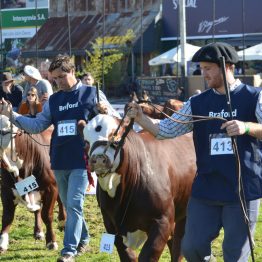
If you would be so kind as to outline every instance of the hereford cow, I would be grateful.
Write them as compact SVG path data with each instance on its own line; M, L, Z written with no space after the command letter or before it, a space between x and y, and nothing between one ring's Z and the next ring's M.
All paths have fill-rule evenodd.
M181 239L184 233L184 228L187 202L191 191L191 185L196 172L195 160L195 153L191 133L174 139L158 140L148 133L144 131L137 133L131 129L126 138L123 146L117 155L117 143L110 144L106 142L120 139L125 129L121 127L116 135L113 135L119 124L119 120L108 115L99 114L88 123L83 130L84 138L89 144L89 160L91 170L96 172L98 179L97 198L102 214L105 227L108 233L115 235L115 244L121 261L137 261L136 253L132 251L142 245L141 251L138 258L139 261L158 261L165 246L167 243L170 250L172 261L181 261L180 250Z
M42 219L46 227L46 232L45 236L47 249L57 249L58 247L52 225L53 219L53 211L55 203L58 198L58 190L53 173L50 168L49 147L44 146L50 144L50 139L52 130L47 130L37 135L30 135L18 130L16 127L11 125L7 117L0 115L0 154L2 170L1 177L1 199L3 208L2 221L2 226L0 240L0 252L4 252L8 249L9 239L9 231L14 217L16 205L20 203L25 205L29 211L34 212L35 218L34 235L36 239L41 239L44 235L41 228ZM39 186L40 187L30 193L25 195L27 197L21 197L15 187L15 183L22 180L30 175L34 175ZM60 224L65 221L65 212L60 200L59 213Z

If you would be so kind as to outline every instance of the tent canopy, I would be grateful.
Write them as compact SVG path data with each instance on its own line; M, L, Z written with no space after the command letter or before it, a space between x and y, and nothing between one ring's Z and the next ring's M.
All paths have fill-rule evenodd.
M243 60L247 61L254 60L262 60L262 43L261 43L254 46L244 49L240 51L238 51L239 60Z
M172 49L154 58L153 58L148 62L150 66L155 66L165 64L172 64L176 62L181 62L181 45L179 45L179 46ZM201 48L197 46L196 46L186 43L185 47L185 51L186 61L190 61L195 53Z

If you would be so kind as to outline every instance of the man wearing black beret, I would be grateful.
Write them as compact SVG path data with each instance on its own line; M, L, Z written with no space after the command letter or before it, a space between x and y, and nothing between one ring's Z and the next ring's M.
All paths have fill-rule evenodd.
M225 43L216 42L206 45L197 51L191 61L200 63L201 70L209 89L198 95L193 96L186 102L180 112L187 116L173 114L173 119L179 119L180 123L168 118L157 121L153 121L143 114L139 105L132 103L128 112L128 116L135 119L137 123L160 139L176 137L192 131L197 160L197 174L192 186L192 193L188 205L185 233L182 244L182 252L188 262L215 261L211 253L211 243L219 235L220 229L224 229L223 256L224 262L247 262L250 254L250 248L248 236L248 230L240 204L237 161L232 148L231 139L232 135L236 138L239 155L240 167L245 199L252 237L253 237L259 210L260 199L262 195L262 148L261 144L262 134L262 100L261 89L247 85L234 78L234 68L239 59L233 47ZM224 83L222 69L220 65L220 56L225 58L225 72L227 84L229 88L232 111L232 120L231 120ZM214 118L210 121L191 122L199 115ZM181 121L189 122L181 124Z

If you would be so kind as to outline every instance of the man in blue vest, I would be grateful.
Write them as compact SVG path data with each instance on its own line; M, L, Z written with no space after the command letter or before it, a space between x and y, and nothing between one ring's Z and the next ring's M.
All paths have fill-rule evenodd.
M14 124L30 133L39 133L53 124L54 128L51 141L50 152L51 166L54 172L58 186L60 197L66 209L67 215L64 236L64 247L61 252L61 256L56 260L59 262L69 262L76 261L74 257L84 251L89 242L89 232L83 214L83 210L84 198L88 182L87 172L84 157L84 143L77 130L77 124L79 120L83 119L87 121L97 114L101 111L108 111L109 114L119 117L119 114L111 107L104 94L100 91L99 95L101 102L97 105L97 99L96 88L84 85L81 81L76 79L75 74L75 67L69 56L58 55L51 64L49 70L59 89L59 91L50 96L44 105L42 113L37 114L36 118L27 118L11 111L11 106L3 99L0 108L0 114L4 114L13 120ZM12 117L9 116L12 112Z
M174 113L172 117L181 121L192 121L183 124L168 119L153 121L144 115L138 104L130 104L129 117L135 118L137 123L149 131L159 139L172 138L193 131L193 136L197 160L197 174L193 183L191 197L188 204L186 228L182 244L182 252L188 262L214 261L211 250L211 242L219 235L220 229L224 228L223 257L225 262L247 262L250 254L250 245L248 237L248 229L241 206L246 204L247 211L245 215L249 218L251 235L253 237L259 210L259 200L262 195L262 154L261 150L262 128L262 100L261 89L249 86L234 78L234 66L238 61L237 53L233 47L225 43L210 43L202 48L193 56L192 61L200 63L202 74L206 81L209 89L198 95L192 96L185 104L180 112L186 114L186 117ZM231 137L236 137L244 192L243 196L239 197L237 158L232 147ZM220 59L223 55L225 59L225 66L226 78L230 91L232 115L227 102ZM196 115L211 117L221 117L213 120L192 123Z

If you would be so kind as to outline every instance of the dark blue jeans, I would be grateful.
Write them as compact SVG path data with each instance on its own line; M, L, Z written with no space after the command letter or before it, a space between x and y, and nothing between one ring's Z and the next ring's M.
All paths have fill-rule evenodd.
M247 262L250 254L250 248L249 244L247 226L244 220L243 213L239 203L224 203L200 200L199 199L191 198L188 205L187 212L187 217L185 233L182 243L182 253L188 262L199 262L208 261L211 254L211 243L219 234L221 228L224 228L223 253L224 262ZM259 212L259 208L260 200L254 200L247 203L248 214L250 222L251 233L253 237L257 219Z

